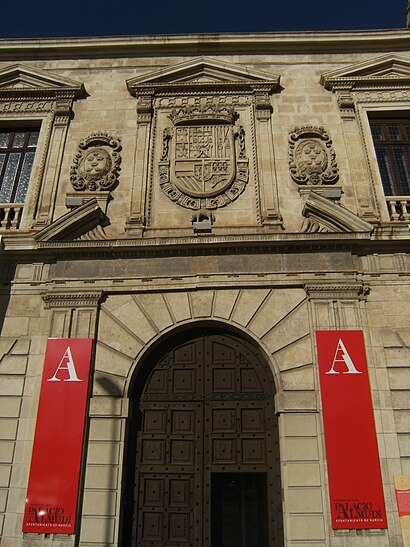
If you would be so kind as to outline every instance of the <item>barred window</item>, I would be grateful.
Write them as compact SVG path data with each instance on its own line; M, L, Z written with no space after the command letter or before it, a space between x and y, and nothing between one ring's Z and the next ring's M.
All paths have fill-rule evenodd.
M385 195L388 196L406 196L410 195L410 183L409 179L410 171L410 122L403 118L390 118L370 119L371 130L381 177Z
M39 134L38 128L29 128L27 129L19 128L15 130L0 129L0 203L24 203L26 197Z

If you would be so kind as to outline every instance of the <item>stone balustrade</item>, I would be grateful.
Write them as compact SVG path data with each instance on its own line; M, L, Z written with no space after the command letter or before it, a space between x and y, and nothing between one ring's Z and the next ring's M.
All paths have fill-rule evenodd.
M390 216L390 220L395 221L410 221L410 196L387 196L386 199Z
M9 230L17 230L20 226L24 204L22 203L0 203L0 231Z

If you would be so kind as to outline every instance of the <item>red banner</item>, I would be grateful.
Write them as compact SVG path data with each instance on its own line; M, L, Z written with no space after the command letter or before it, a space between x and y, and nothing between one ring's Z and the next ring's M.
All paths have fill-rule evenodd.
M362 331L317 331L316 335L323 415L332 521L332 528L337 529L362 529L387 527L381 474L364 343Z
M23 532L57 534L74 534L85 419L92 345L92 339L49 339L47 344L37 418L23 525Z

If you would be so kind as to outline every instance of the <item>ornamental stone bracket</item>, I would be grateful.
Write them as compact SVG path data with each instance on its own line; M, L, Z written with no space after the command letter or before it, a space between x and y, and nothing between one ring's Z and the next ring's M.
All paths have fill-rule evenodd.
M270 95L272 90L270 86L264 86L260 85L254 87L254 97L255 107L256 119L260 121L263 120L269 120L273 111L270 100Z
M365 300L370 291L369 285L359 282L357 283L348 284L338 283L311 283L305 285L305 291L309 300L315 299L322 300L340 300L344 299L351 300L359 300L357 301Z
M153 98L151 90L144 90L140 96L138 96L136 109L137 115L137 122L139 125L144 124L149 124L151 121L153 113Z
M97 318L99 311L100 303L103 301L104 295L103 291L87 291L80 288L76 289L72 288L66 291L56 290L52 283L42 295L45 310L49 310L50 327L49 325L49 337L56 338L95 338L96 334Z
M105 216L95 198L81 205L64 215L42 230L35 234L34 241L41 242L71 241L80 238L97 227L101 225L105 218Z
M307 197L302 213L305 218L300 233L324 232L365 233L369 234L374 230L374 226L368 223L344 207L320 195L313 190Z
M95 308L103 301L104 291L94 291L85 293L80 291L78 293L72 290L69 292L48 292L43 294L42 296L44 303L45 309L56 308Z

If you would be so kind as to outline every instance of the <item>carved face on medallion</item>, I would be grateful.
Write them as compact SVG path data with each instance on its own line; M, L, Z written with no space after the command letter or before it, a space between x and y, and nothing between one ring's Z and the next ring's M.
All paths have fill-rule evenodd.
M121 162L120 149L121 149L120 140L112 137L105 133L95 133L80 142L78 152L75 157L70 173L71 184L75 190L103 191L112 190L117 184L117 177Z

